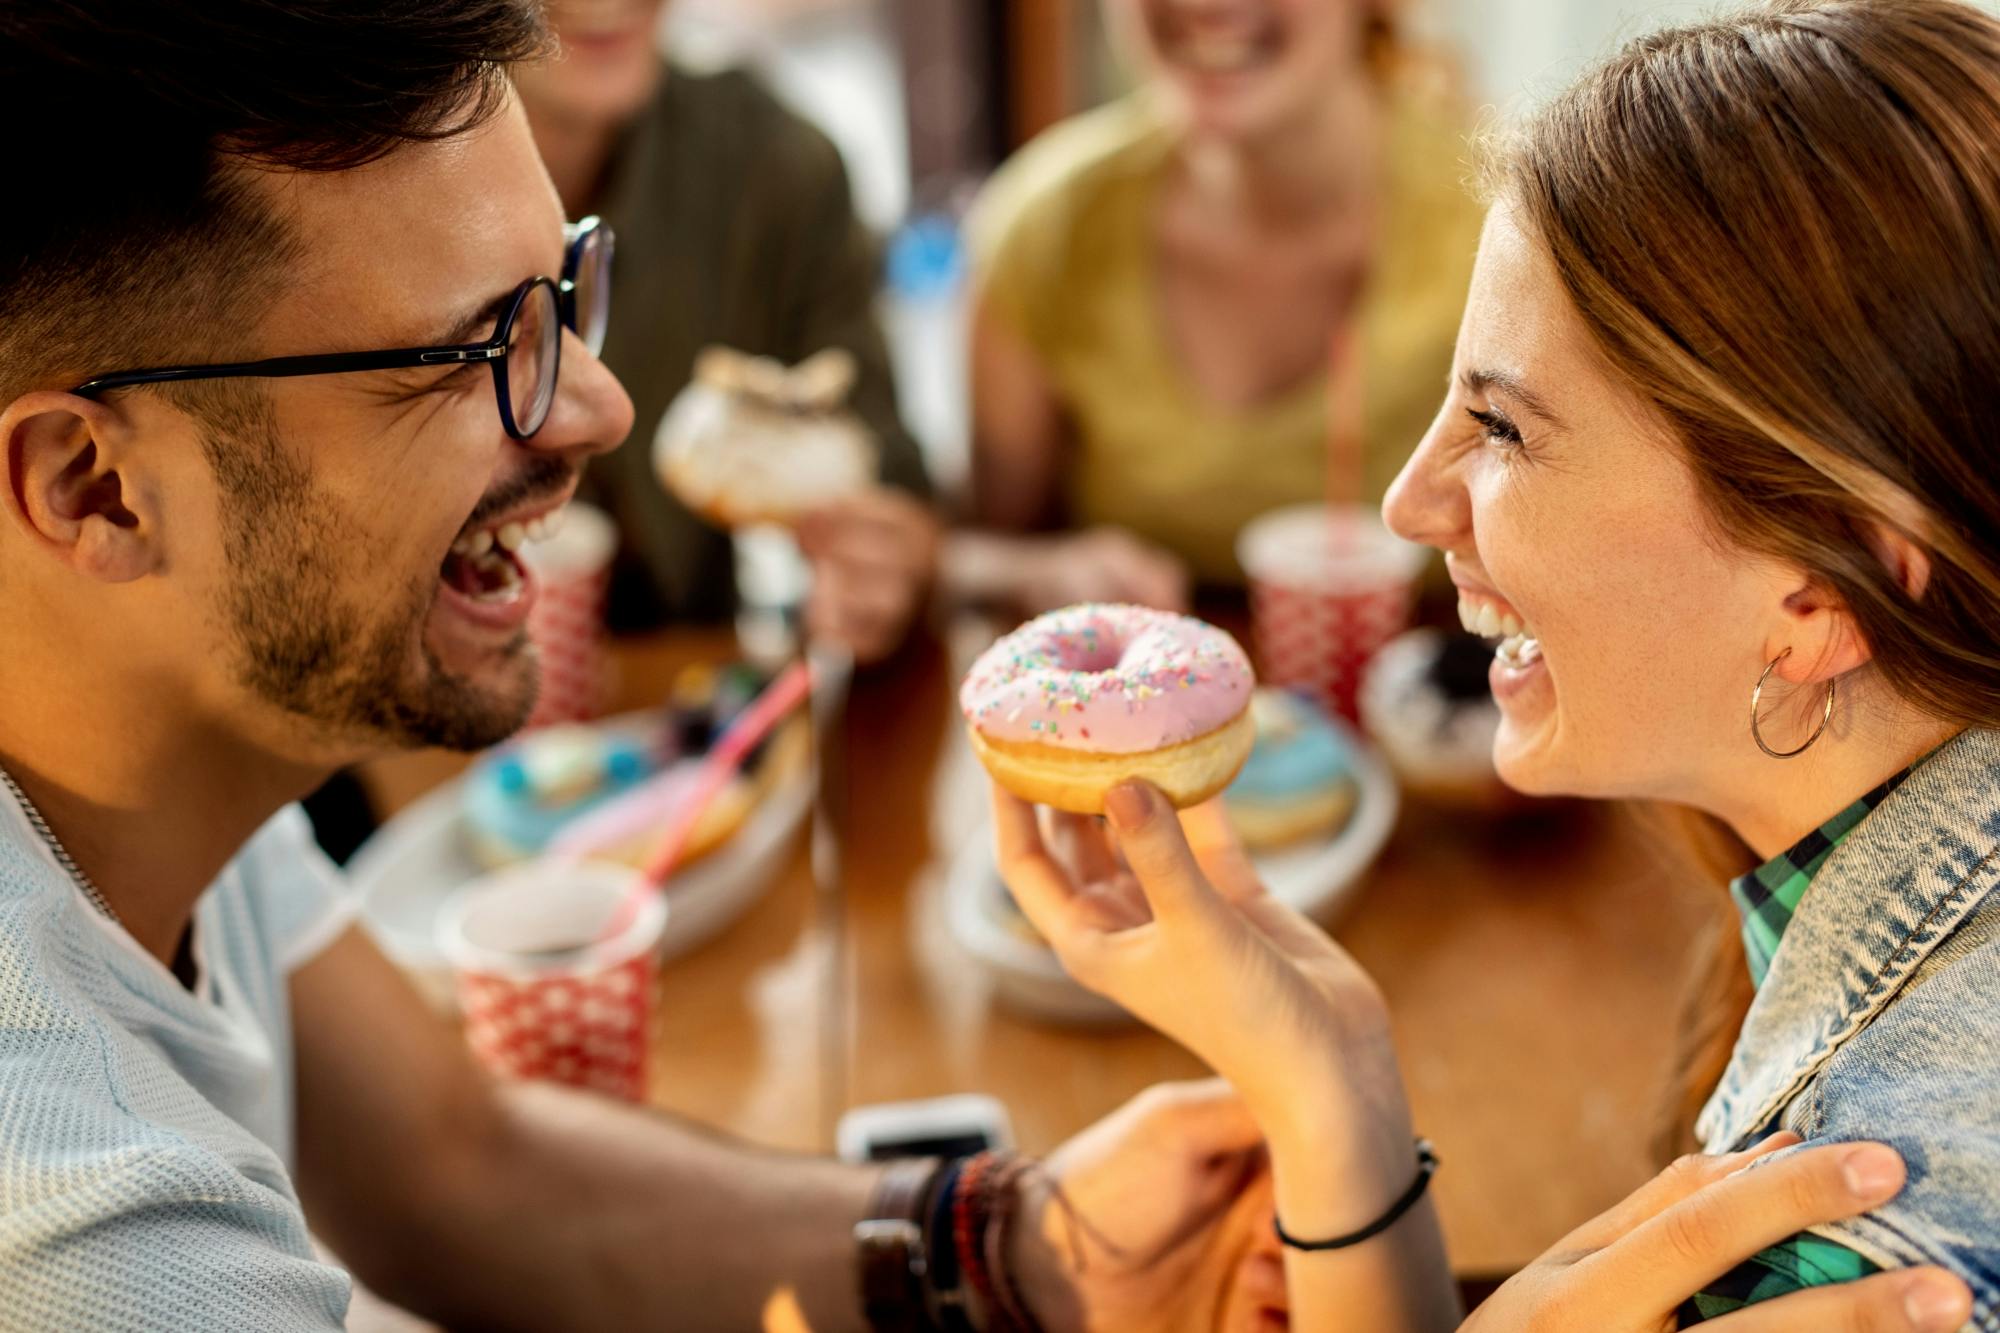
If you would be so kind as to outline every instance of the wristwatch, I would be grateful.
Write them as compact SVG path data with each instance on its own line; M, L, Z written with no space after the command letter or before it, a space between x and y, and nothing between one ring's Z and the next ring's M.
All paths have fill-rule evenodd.
M865 1218L854 1227L861 1301L869 1326L881 1333L926 1333L932 1326L924 1306L923 1287L927 1264L922 1219L925 1203L943 1163L934 1157L890 1161L878 1182Z

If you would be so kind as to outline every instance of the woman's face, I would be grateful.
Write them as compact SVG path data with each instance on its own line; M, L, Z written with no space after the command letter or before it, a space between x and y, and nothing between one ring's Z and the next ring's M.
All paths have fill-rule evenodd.
M659 66L655 42L666 0L551 0L547 12L562 49L558 58L524 65L515 70L516 81L534 117L559 117L569 122L595 125L620 124L638 112L652 94Z
M1503 779L1529 792L1661 798L1701 805L1727 782L1721 770L1754 753L1746 728L1750 693L1766 661L1786 645L1788 605L1797 606L1802 573L1730 547L1710 534L1693 478L1653 412L1611 377L1565 293L1542 245L1504 201L1488 214L1444 407L1386 499L1385 518L1401 536L1443 549L1464 616L1510 620L1490 677L1503 719L1493 753Z
M1197 129L1235 139L1256 139L1308 115L1330 82L1354 75L1363 65L1363 27L1367 7L1359 0L1109 0L1112 21L1141 61L1145 75L1170 89Z

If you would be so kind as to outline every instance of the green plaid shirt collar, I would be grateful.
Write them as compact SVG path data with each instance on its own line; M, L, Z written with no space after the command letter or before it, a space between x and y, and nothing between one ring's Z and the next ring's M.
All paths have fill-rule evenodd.
M1761 987L1780 942L1814 876L1843 839L1915 770L1914 764L1876 787L1788 849L1753 871L1737 878L1730 884L1730 893L1741 915L1744 946L1753 983Z

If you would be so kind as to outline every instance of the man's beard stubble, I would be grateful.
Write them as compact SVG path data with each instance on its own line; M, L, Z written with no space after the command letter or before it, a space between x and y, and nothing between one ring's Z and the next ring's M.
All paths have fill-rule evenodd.
M524 632L505 651L521 661L526 686L514 697L495 697L450 674L424 640L423 629L437 593L436 571L379 594L377 615L344 596L336 566L314 555L345 550L337 520L316 494L309 468L284 451L267 395L232 395L226 413L207 406L202 443L219 483L225 554L232 574L219 611L235 652L236 679L258 697L344 740L360 737L399 747L437 746L468 752L494 743L517 731L532 710L538 686L536 663ZM413 643L420 665L410 667Z

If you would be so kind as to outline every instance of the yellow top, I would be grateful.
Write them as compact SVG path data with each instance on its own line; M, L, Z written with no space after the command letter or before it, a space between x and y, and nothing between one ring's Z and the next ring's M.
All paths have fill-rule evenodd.
M1223 407L1185 378L1164 335L1157 312L1151 204L1171 159L1172 131L1142 93L1066 121L1036 139L1001 168L983 191L970 226L972 254L988 310L1033 348L1066 408L1074 434L1062 491L1071 522L1121 525L1181 555L1204 582L1240 582L1233 541L1246 522L1275 507L1325 498L1329 427L1326 371L1250 408ZM1466 140L1412 97L1391 101L1384 209L1376 262L1355 315L1359 373L1365 381L1361 430L1367 498L1378 501L1441 404L1483 212L1461 184L1466 172Z

